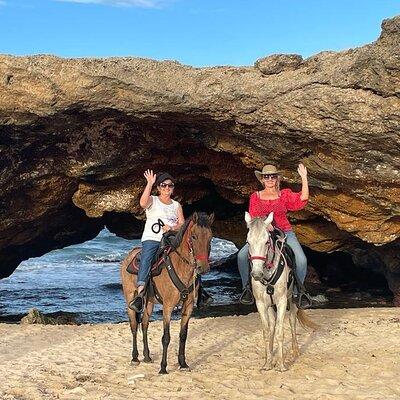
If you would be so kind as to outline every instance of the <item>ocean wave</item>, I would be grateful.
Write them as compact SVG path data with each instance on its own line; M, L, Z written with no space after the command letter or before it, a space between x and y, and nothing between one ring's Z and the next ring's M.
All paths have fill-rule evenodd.
M85 256L86 261L88 260L92 262L105 263L111 263L120 262L123 260L124 256L120 254L112 254L108 255L96 255L92 256L88 255Z
M122 284L120 283L106 283L108 284L104 284L100 287L110 290L121 290L122 288Z

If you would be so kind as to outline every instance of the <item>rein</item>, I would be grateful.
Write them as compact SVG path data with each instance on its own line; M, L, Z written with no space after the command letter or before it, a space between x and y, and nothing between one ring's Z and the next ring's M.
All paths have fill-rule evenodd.
M249 253L249 257L250 261L257 260L265 261L264 262L264 268L271 269L273 268L273 263L275 256L275 251L271 237L269 237L268 244L267 254L268 254L270 249L272 249L272 255L273 253L272 260L268 262L269 257L265 256L256 255L258 256L251 256Z
M282 275L284 268L287 264L286 258L283 253L283 247L285 242L285 238L280 238L276 240L275 249L273 243L271 236L270 238L269 236L267 252L267 255L272 252L272 259L266 256L251 256L249 253L249 260L259 260L264 261L264 269L272 269L276 265L275 270L272 275L269 279L264 278L260 281L266 288L267 294L269 294L271 299L271 303L274 304L272 296L274 293L274 286ZM279 243L282 245L279 248ZM267 261L270 259L272 261Z
M208 254L204 254L194 255L193 245L192 241L190 237L190 232L189 232L188 236L187 243L189 250L190 253L195 260L196 261L205 261L209 262L209 259ZM193 222L191 222L188 227L188 230L192 230L191 229L193 226Z
M190 293L192 293L197 285L199 281L199 276L196 272L197 261L206 260L204 261L209 261L208 254L204 254L194 255L193 245L190 236L191 229L193 225L193 221L191 221L187 227L185 231L188 237L186 242L188 246L189 253L192 257L194 261L189 260L178 251L178 246L171 248L170 252L164 256L163 262L166 266L167 271L170 278L172 282L180 294L181 301L186 301ZM193 268L193 275L192 284L189 286L185 285L179 277L173 264L169 254L175 252L182 261ZM158 299L162 304L162 299Z

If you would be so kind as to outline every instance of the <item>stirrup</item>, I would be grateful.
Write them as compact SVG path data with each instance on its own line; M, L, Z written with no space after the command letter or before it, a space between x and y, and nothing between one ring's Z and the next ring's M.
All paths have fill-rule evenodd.
M297 296L296 300L296 304L299 309L307 309L311 307L312 307L313 302L311 296L306 292L300 292Z
M246 286L241 295L239 299L239 302L244 305L250 305L254 304L254 297L249 285L246 285Z
M197 302L197 307L200 308L205 308L209 306L210 304L214 302L214 298L203 288L201 291L201 293L198 297Z
M144 308L144 299L145 291L143 290L142 292L138 294L132 299L128 305L128 307L138 313L142 313Z

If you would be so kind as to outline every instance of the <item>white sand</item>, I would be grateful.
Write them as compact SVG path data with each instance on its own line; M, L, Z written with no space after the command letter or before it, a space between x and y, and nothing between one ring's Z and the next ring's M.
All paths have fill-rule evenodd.
M283 373L272 371L260 371L264 354L260 321L257 312L247 316L212 318L191 321L187 349L187 360L193 372L180 372L177 365L178 322L174 321L171 328L172 338L169 354L169 375L158 375L161 352L161 322L151 323L149 332L150 346L155 363L130 367L131 336L128 324L68 326L48 326L0 324L0 400L69 399L200 399L375 399L400 399L400 308L377 309L309 310L309 316L323 327L319 332L309 333L299 328L300 357L292 362L288 349L289 370ZM289 350L289 330L286 329L286 343Z

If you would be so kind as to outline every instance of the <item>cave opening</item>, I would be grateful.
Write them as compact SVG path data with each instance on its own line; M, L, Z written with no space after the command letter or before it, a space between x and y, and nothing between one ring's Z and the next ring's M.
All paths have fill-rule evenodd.
M214 232L216 237L230 240L238 246L244 244L246 228L243 219L249 194L258 188L251 165L243 162L247 155L232 142L230 149L225 151L219 144L221 137L226 142L234 138L235 123L223 118L217 120L205 114L165 113L144 115L140 118L110 109L96 110L85 112L77 108L50 117L40 118L28 126L10 126L5 129L3 139L13 149L7 158L1 160L2 166L11 170L14 162L13 174L5 177L1 200L2 234L0 238L1 277L10 276L21 261L45 254L50 251L95 238L104 227L121 238L139 239L143 226L143 214L137 205L143 183L143 170L151 168L157 171L166 170L177 178L176 197L184 206L185 217L196 210L216 213ZM345 253L322 254L307 248L307 254L321 284L327 290L338 287L344 292L357 292L377 289L386 294L387 284L381 272L370 271L364 274ZM17 154L21 163L13 161ZM229 269L235 274L235 266ZM274 148L273 143L264 145Z

